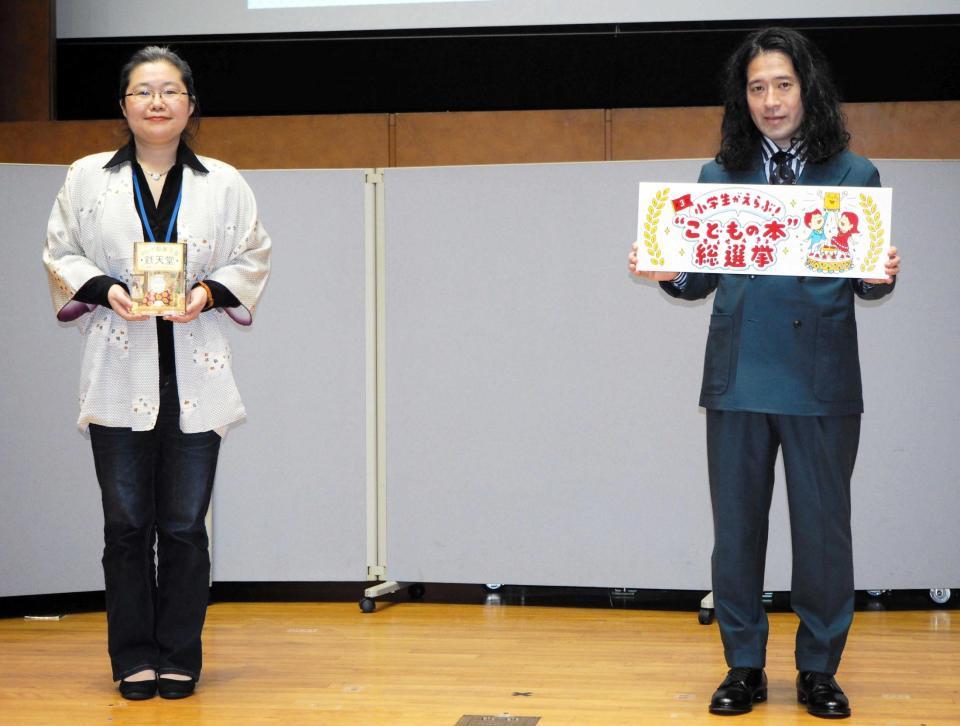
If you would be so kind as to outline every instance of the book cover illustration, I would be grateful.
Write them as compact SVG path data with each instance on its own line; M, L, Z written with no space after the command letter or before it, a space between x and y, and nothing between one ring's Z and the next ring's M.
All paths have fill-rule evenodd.
M171 314L183 314L186 310L185 278L186 258L186 245L182 243L135 242L134 247L133 272L130 284L130 293L133 304L133 314L159 316Z

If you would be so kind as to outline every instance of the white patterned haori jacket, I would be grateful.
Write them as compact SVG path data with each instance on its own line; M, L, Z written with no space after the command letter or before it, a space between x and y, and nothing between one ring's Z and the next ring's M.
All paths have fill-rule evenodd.
M60 321L76 321L85 338L79 389L80 429L91 423L143 431L154 428L159 408L159 370L156 320L126 322L109 308L81 303L72 298L89 279L105 274L131 284L133 244L143 239L143 231L133 200L131 163L104 169L113 152L85 156L71 166L51 211L43 255L55 311ZM187 434L215 430L223 434L228 426L246 415L232 374L230 347L225 334L228 315L242 325L249 325L269 275L271 240L260 222L253 193L236 169L212 158L198 157L209 171L207 175L183 166L182 200L177 223L177 240L187 244L187 290L199 280L213 280L226 286L240 302L242 307L205 311L188 324L173 323L176 372L180 401L180 429Z

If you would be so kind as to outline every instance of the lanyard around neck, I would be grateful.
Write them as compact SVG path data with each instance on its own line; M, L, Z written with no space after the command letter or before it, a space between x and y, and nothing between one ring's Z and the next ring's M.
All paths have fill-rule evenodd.
M131 165L134 186L139 212L143 225L147 232L150 242L156 242L151 225L147 216L144 205L141 190L138 181L135 168ZM182 180L166 234L165 243L170 241L174 225L177 219L178 213L182 198Z

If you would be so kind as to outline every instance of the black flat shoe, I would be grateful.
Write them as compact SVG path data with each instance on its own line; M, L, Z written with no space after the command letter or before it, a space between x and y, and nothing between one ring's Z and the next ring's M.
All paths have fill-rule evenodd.
M179 699L191 696L194 692L196 684L196 679L184 680L165 678L161 675L157 681L159 694L161 698L168 699Z
M147 700L153 698L157 693L158 687L156 678L152 679L139 681L131 681L121 680L119 684L119 691L122 697L128 700Z
M832 675L824 673L806 671L798 673L797 682L797 694L798 702L807 706L807 710L811 715L823 718L846 718L852 715L848 699Z
M763 669L738 667L730 669L726 677L713 695L709 708L710 713L721 715L737 715L750 712L754 702L762 702L767 700L767 679Z

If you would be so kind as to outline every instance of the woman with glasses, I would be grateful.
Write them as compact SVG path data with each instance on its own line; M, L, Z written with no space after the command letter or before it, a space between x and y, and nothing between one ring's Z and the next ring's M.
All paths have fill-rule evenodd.
M208 600L210 564L204 519L209 505L221 437L245 412L232 375L230 348L224 333L226 317L248 326L269 274L271 242L259 220L254 195L237 171L226 163L195 155L186 144L200 119L191 67L171 50L151 45L135 53L121 71L119 102L129 133L129 142L119 150L85 157L72 164L51 212L43 255L58 320L76 321L85 339L79 394L79 427L89 430L104 510L104 565L109 651L114 679L126 699L181 698L191 695L201 672L201 632ZM134 242L182 242L186 248L185 312L160 316L141 315L130 295L144 286L134 275Z

